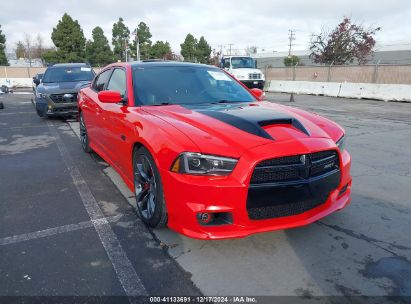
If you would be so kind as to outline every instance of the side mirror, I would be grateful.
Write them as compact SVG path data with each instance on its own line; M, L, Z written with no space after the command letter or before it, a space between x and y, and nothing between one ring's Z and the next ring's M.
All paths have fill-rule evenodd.
M257 88L254 88L250 89L250 90L254 97L255 96L258 100L262 101L264 99L265 95L263 90Z
M123 99L120 93L121 92L115 91L105 90L107 91L100 91L98 94L98 100L104 103L118 103L122 101Z
M33 77L33 82L37 85L41 84L40 83L40 80L35 77Z

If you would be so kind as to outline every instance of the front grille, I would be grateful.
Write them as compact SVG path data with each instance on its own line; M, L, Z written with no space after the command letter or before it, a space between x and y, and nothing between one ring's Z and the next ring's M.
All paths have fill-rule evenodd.
M250 80L254 80L261 79L261 73L249 73L248 75Z
M50 95L50 97L54 103L73 103L77 101L77 93L69 93L65 94L54 94Z
M327 197L321 197L319 198L311 199L293 202L294 203L278 204L280 205L262 207L250 208L248 211L249 218L252 220L258 220L274 218L289 216L297 215L312 209L324 203L327 199Z
M258 167L272 166L283 165L297 164L300 163L300 155L296 155L294 156L290 156L277 158L265 160L259 163L257 166Z
M312 153L310 155L312 161L316 161L324 159L332 156L336 156L336 151L332 150L326 150L324 151L323 151Z
M297 155L277 158L261 161L256 167L252 175L250 184L273 183L291 181L296 181L318 176L332 171L338 169L339 165L339 161L337 152L333 150L328 151L324 151L303 155Z
M252 177L251 182L253 184L259 184L274 181L278 182L279 181L287 181L299 179L300 175L298 170L291 170L286 168L282 168L274 171L270 171L266 170L259 172L255 171Z
M53 112L57 113L64 112L71 112L79 110L76 108L78 107L65 107L61 108L55 108L54 107Z
M265 160L258 163L253 172L250 183L247 199L247 211L250 219L255 220L275 218L300 214L316 207L326 202L330 192L336 188L340 181L339 159L337 151L333 150L329 150L302 155L295 155Z

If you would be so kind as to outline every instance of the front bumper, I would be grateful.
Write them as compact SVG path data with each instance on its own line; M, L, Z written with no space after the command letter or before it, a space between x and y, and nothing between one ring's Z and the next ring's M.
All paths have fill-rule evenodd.
M343 208L351 202L351 180L350 171L351 159L347 150L340 154L340 174L338 186L331 190L324 203L299 214L274 218L254 220L250 219L247 209L247 198L249 194L249 183L253 169L261 160L284 156L309 153L324 150L335 149L335 145L331 140L319 139L310 139L302 143L282 143L272 144L261 146L256 148L242 156L232 174L227 177L210 177L185 175L173 173L168 170L161 170L165 196L169 218L168 224L170 228L189 237L200 239L220 239L245 237L255 233L291 228L310 224L334 212ZM232 224L209 226L200 225L196 216L201 212L228 212L232 214ZM277 151L274 157L272 151Z
M241 82L249 88L256 88L263 89L265 84L265 81L263 80L240 80Z
M78 111L78 106L77 102L73 102L55 103L51 98L47 96L48 97L36 97L35 100L36 108L38 112L43 113L44 116L53 117L60 117L77 115Z

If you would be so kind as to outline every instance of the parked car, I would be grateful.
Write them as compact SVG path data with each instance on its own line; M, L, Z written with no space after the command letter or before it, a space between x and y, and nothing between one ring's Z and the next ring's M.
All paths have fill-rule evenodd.
M41 81L38 85L35 92L35 103L37 114L41 117L49 117L54 116L63 117L77 115L77 96L79 89L90 84L95 75L95 74L91 67L84 63L67 63L63 64L56 64L47 68Z
M44 75L44 73L40 73L36 74L32 79L33 79L33 85L32 83L33 91L34 91L41 82L42 79Z
M133 63L118 63L107 66L96 76L91 86L81 89L79 95L80 136L83 149L87 152L95 151L105 159L121 176L129 188L135 192L138 213L142 220L151 227L161 227L167 225L172 229L193 238L212 239L243 237L254 233L294 227L309 224L345 207L350 201L351 184L350 167L351 161L349 153L344 149L345 133L341 127L328 119L298 109L262 101L263 92L257 88L247 89L237 80L221 69L204 65L168 62L137 62Z

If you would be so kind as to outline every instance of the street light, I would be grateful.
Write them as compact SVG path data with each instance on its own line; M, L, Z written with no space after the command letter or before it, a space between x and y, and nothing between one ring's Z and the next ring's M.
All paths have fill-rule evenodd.
M137 27L133 32L132 34L135 35L136 47L136 57L137 61L140 61L140 56L139 43L139 39L137 34L138 32Z

